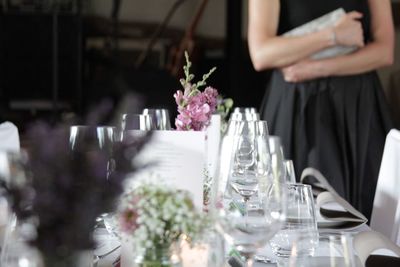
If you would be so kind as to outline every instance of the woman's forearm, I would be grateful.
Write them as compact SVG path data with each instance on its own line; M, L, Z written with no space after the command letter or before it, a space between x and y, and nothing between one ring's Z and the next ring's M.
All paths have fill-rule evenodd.
M334 45L335 40L333 30L332 29L328 29L300 37L271 37L264 41L259 39L253 43L259 43L259 45L250 46L250 53L254 67L258 71L271 68L281 68L295 63L303 59L307 58L311 55L323 49ZM252 37L250 33L249 38L258 38L256 37Z
M364 73L370 71L393 64L393 50L391 47L387 47L383 44L379 43L371 43L366 46L355 53L339 57L328 59L315 61L316 72L320 72L320 76L324 77L329 76L340 76L357 74Z
M314 79L332 76L340 76L360 74L386 66L393 64L393 49L390 49L391 46L384 43L375 42L368 45L353 54L328 59L316 60L306 60L281 69L283 73L284 79L288 82L302 82Z

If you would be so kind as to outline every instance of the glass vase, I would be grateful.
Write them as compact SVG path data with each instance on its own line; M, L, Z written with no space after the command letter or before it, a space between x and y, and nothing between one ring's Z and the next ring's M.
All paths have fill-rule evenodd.
M139 255L135 258L135 262L137 267L181 267L181 261L176 250L178 246L172 245L168 245L164 246L147 248Z
M42 257L43 265L45 267L88 267L93 266L93 251L91 250L83 250L79 251L75 251L71 256L57 257L57 255L52 254L46 255L48 254L42 254Z

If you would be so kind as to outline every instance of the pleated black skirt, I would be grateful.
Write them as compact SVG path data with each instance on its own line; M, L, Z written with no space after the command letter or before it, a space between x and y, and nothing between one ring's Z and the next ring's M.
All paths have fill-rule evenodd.
M324 78L302 83L285 83L281 71L277 70L272 75L260 111L262 118L268 121L270 133L281 137L286 158L293 159L298 180L303 169L307 167L313 167L318 169L323 173L334 188L355 207L369 218L372 210L373 200L386 135L392 126L382 88L377 74L373 72L360 75Z

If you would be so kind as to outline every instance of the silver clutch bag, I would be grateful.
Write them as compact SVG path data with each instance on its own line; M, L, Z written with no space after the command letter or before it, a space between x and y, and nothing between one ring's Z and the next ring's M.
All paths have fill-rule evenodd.
M300 36L304 35L318 31L334 26L337 21L346 14L343 8L339 8L318 18L291 30L283 34L283 36ZM351 53L358 49L354 46L345 46L337 45L320 51L316 53L311 56L312 59L320 59L338 56Z

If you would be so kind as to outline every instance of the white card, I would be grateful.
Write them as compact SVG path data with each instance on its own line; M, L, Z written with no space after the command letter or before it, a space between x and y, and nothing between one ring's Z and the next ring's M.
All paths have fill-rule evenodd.
M133 185L151 177L156 177L167 185L180 189L189 191L196 207L202 210L203 202L203 188L204 174L206 159L206 132L196 131L154 131L152 139L142 152L138 155L137 159L140 164L154 163L153 165L135 174L133 178Z

